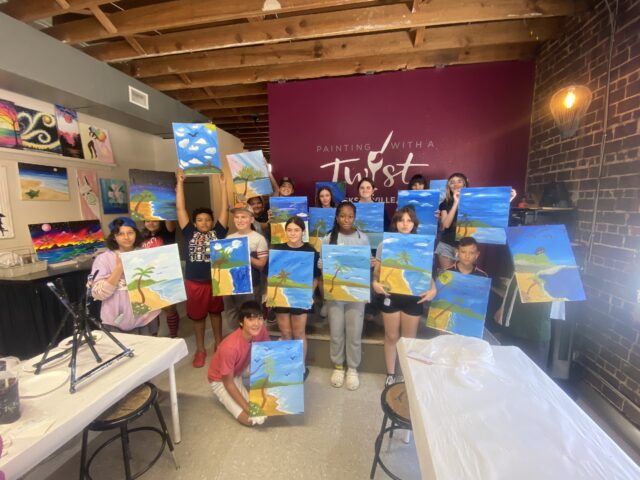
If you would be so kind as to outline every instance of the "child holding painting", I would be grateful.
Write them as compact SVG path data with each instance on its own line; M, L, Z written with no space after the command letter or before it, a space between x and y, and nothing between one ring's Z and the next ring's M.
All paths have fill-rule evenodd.
M472 237L463 237L458 243L456 250L457 260L449 270L465 274L488 277L486 273L477 267L476 264L480 254L478 242Z
M440 221L441 235L435 251L439 270L445 270L454 266L456 259L456 226L460 195L461 188L470 186L467 177L462 173L453 173L447 180L446 196L444 201L440 203L438 208Z
M426 178L421 174L416 174L412 176L408 185L410 190L424 190L426 186Z
M335 208L335 203L331 189L327 186L323 186L318 189L316 195L315 202L315 206L321 208Z
M221 313L224 308L222 298L212 296L210 253L210 241L220 238L224 238L227 232L228 212L228 201L226 185L222 174L217 176L221 205L221 211L218 221L214 223L213 211L208 207L195 208L190 218L186 209L184 193L184 172L180 169L176 175L177 180L176 191L176 203L178 223L185 239L186 258L185 284L187 296L187 314L193 322L196 340L196 351L192 364L194 368L200 368L204 366L206 355L206 351L204 343L205 331L205 317L209 316L215 340L214 352L222 340L222 322Z

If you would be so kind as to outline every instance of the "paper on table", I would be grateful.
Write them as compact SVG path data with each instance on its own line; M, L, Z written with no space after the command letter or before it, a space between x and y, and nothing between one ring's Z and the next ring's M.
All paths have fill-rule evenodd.
M54 423L54 420L25 420L27 421L18 422L13 426L9 425L0 432L3 439L12 438L14 439L28 437L36 437L44 435ZM6 439L5 444L6 446Z

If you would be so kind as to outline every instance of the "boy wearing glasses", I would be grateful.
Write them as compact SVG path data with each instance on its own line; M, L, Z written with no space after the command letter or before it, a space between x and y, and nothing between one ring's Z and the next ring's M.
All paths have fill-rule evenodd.
M261 306L256 301L247 301L240 307L238 315L239 328L225 338L217 349L210 363L208 374L208 379L215 395L230 413L243 425L250 426L263 423L266 417L249 417L248 393L242 381L242 375L249 365L252 342L269 341L270 339L264 323Z

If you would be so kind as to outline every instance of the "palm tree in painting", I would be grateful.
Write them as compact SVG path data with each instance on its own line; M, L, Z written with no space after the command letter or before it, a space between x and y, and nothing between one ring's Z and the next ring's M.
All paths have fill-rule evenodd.
M410 264L411 258L410 254L406 251L402 250L404 251L399 252L398 257L401 263L402 263L407 266L411 265Z
M277 275L275 277L279 282L275 287L272 299L274 302L277 296L278 288L282 287L284 284L289 278L291 274L291 272L289 272L283 269L281 269Z
M320 231L324 232L326 230L327 226L325 220L326 219L321 218L316 221L315 226L315 234L311 236L316 237L316 238L320 236Z
M132 213L140 217L139 211L140 205L144 202L150 202L155 200L155 196L150 190L145 190L133 196L131 199L132 202L137 202Z
M140 303L145 304L145 297L142 288L142 283L143 279L151 278L151 275L156 267L148 267L146 268L137 268L134 274L137 283L136 287L140 295L141 299Z
M329 290L330 293L332 293L334 289L335 285L335 282L337 278L340 273L345 273L351 270L350 269L350 268L344 265L338 265L331 280L331 286Z
M355 228L356 228L361 231L366 231L366 223L362 220L356 220L354 224Z
M237 174L236 178L244 182L244 189L242 195L247 196L248 184L249 182L257 180L263 176L261 171L250 166L243 166L241 170Z
M260 408L264 410L268 397L266 390L267 390L269 382L269 378L274 374L274 361L273 357L265 357L265 363L264 368L266 376L261 388L262 403Z
M458 229L463 228L463 230L460 236L462 238L467 236L468 229L470 221L469 216L466 212L462 214L462 218L458 223Z

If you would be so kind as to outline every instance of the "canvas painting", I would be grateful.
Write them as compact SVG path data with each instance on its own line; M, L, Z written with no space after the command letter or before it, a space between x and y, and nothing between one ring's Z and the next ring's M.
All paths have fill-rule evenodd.
M371 264L371 251L369 246L329 245L324 244L322 248L323 276L323 291L324 299L329 301L370 302Z
M18 133L19 129L19 123L17 117L16 107L12 102L4 100L0 100L0 147L21 149L21 139Z
M82 218L86 220L96 219L100 219L100 212L98 188L97 173L91 170L77 170L77 178L78 190L80 198L80 202Z
M429 180L429 190L438 190L440 197L440 202L444 201L446 196L446 192L448 184L448 179L437 179L435 180Z
M300 414L304 412L304 371L303 340L287 340L285 341L253 342L251 349L249 402L249 416L270 416Z
M176 205L176 191L175 193L176 181L175 174L171 172L153 171L129 169L130 187L130 191L129 208L133 219L137 221L150 220L177 220Z
M23 163L19 162L18 165L21 195L21 200L62 201L66 201L70 200L67 173L67 168Z
M273 190L267 165L262 150L257 151L238 153L226 156L229 167L232 175L235 192L245 200L253 197L272 194Z
M346 182L316 182L315 187L315 196L317 197L318 190L323 187L327 187L331 190L333 199L335 204L336 205L346 199Z
M416 212L419 222L417 233L427 235L437 235L438 220L435 214L440 203L438 190L404 190L398 192L398 200L397 204L398 208L408 206L412 206Z
M322 240L331 230L334 224L336 208L327 208L311 207L309 210L309 242L319 253L321 250Z
M83 157L87 160L94 160L110 164L114 163L113 151L111 145L109 135L107 130L103 128L89 125L83 123L79 123L81 141L82 145Z
M497 244L506 244L505 230L508 224L511 187L480 187L478 188L462 188L460 195L459 209L457 217L456 240L469 236L474 237L478 243Z
M183 169L186 175L220 174L222 172L220 160L217 129L215 125L210 123L173 123L173 128L179 166Z
M104 214L113 214L128 213L129 209L126 181L119 179L110 179L100 178L100 189L101 193L102 207Z
M81 143L79 125L76 111L59 105L55 105L55 114L60 142L63 155L75 158L83 158L82 146Z
M212 288L212 295L219 296L246 294L253 293L250 258L249 241L247 236L237 238L214 240L210 242L210 253Z
M39 260L47 260L50 265L74 260L81 256L94 254L105 247L104 238L100 222L96 220L30 224L29 228L33 246Z
M6 167L0 165L0 239L14 238L15 234L13 226L10 204L8 186L7 182Z
M427 326L439 330L467 336L482 338L491 285L491 278L450 271L446 271L439 275L436 281L437 295L431 302L427 318Z
M307 227L303 236L303 241L308 242L308 221L307 198L301 196L297 197L273 197L270 201L270 205L272 212L272 216L270 221L271 227L271 244L287 243L287 238L285 232L285 223L290 217L297 216L301 218L305 221Z
M61 154L62 151L57 126L56 117L52 114L41 112L24 107L16 106L17 116L19 127L19 134L22 144L22 148L42 152Z
M302 252L279 250L270 250L269 255L266 303L268 307L280 307L310 309L312 305L313 285L314 256L313 252Z
M507 232L507 242L514 262L516 279L522 303L528 303L558 301L582 301L586 299L580 275L566 230L565 225L543 225L537 226L508 227Z
M397 294L417 296L431 289L433 256L435 239L435 235L408 234L384 232L381 262L380 281L388 292Z
M134 315L142 315L151 311L158 310L164 307L186 301L186 294L177 243L153 248L133 250L121 254L127 288Z
M384 203L380 202L371 202L367 203L356 203L356 212L355 227L367 234L367 236L372 247L375 248L382 240L384 228Z

